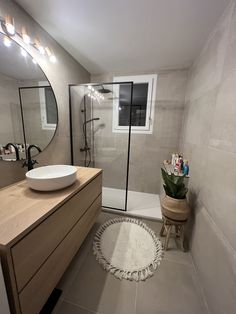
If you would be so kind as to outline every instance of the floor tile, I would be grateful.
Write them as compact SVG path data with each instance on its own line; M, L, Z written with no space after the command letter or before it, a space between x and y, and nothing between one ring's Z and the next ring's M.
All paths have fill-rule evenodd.
M203 314L207 313L204 305L196 282L195 273L193 268L182 264L163 260L159 269L153 277L143 282L138 282L138 290L136 308L136 314L156 314L160 313L190 314Z
M88 310L77 306L66 302L62 302L60 306L54 314L94 314L97 312L92 312Z
M117 279L112 275L103 270L96 260L91 251L85 260L83 265L77 274L72 284L66 294L64 300L99 313L102 314L134 314L136 288L136 283L123 280L121 281Z

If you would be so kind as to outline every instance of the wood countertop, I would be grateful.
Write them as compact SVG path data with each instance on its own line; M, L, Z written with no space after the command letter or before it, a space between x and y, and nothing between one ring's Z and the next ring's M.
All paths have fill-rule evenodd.
M41 192L30 189L25 179L24 180L4 188L0 190L0 246L11 246L21 238L52 213L97 176L102 173L102 169L78 167L77 177L77 181L71 186L61 190L48 192Z

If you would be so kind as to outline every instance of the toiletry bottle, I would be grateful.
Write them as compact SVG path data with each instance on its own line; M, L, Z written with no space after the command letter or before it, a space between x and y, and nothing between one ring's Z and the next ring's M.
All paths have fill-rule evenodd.
M186 176L190 175L189 174L189 167L188 160L185 160L184 163L183 174Z
M184 161L182 156L180 154L179 161L180 165L179 168L181 174L183 171L184 165Z
M175 166L175 153L172 153L171 165Z
M175 166L176 164L177 163L179 158L179 154L177 152L175 155Z
M179 175L180 164L179 163L179 158L176 158L174 169L174 174Z

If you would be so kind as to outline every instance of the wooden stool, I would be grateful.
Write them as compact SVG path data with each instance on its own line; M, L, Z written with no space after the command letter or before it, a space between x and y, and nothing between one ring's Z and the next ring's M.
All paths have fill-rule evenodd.
M164 216L163 217L163 224L160 232L160 236L165 236L164 233L166 230L166 237L164 245L164 250L167 250L170 236L172 228L172 226L175 226L175 235L177 240L179 238L182 251L186 251L184 249L184 227L187 221L188 220L183 221L179 221L173 220Z

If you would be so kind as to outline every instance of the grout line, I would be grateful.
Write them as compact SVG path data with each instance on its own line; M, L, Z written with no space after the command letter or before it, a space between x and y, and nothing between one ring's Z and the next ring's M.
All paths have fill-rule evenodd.
M196 266L193 259L192 254L191 255L191 259L193 267L193 268L195 275L195 282L198 287L199 292L208 314L211 314L208 304L207 299L205 295L205 293L202 285L197 271Z
M76 303L69 301L65 300L64 302L77 307L87 311L93 314L99 314L99 313L89 309Z
M168 257L165 257L165 252L164 254L163 261L166 261L179 264L182 265L192 268L195 266L191 265L191 263L183 262L172 259Z
M69 282L67 282L63 288L63 291L61 296L62 300L65 300L65 298L74 281L89 253L91 248L92 239L88 239L89 238L87 237L82 244L81 248L80 246L81 251L78 251L74 258L75 261L76 257L78 259L73 267L73 278L70 278ZM72 277L71 273L70 275L69 273L69 277ZM90 233L91 231L91 229L88 235L88 237ZM63 276L65 274L64 272ZM68 270L69 266L67 269Z
M136 288L135 295L134 310L134 314L136 314L137 305L137 301L138 289L138 282L136 282Z

